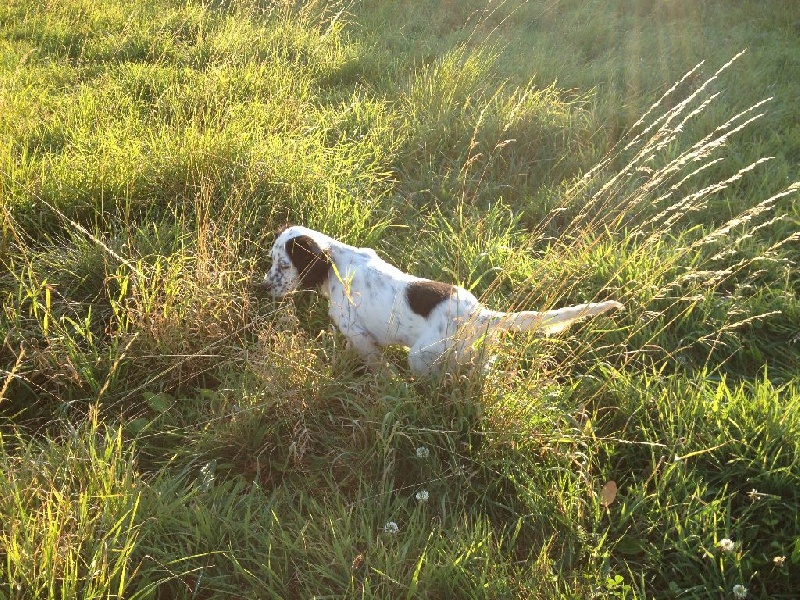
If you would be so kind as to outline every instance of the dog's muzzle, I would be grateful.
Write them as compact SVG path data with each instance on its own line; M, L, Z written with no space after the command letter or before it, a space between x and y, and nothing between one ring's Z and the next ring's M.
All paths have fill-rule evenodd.
M272 293L272 285L268 281L264 280L255 280L251 282L251 287L255 292L264 293Z

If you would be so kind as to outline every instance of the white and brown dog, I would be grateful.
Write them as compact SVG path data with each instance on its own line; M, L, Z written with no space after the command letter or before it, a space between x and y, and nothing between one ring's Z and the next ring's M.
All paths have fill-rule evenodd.
M271 251L272 265L260 286L276 298L301 289L316 289L329 300L329 317L370 367L379 362L382 347L395 344L410 348L408 360L412 372L419 375L441 370L443 365L473 367L482 357L482 343L503 331L534 331L546 334L561 331L578 319L623 307L618 301L582 304L543 312L531 311L508 313L493 311L480 304L473 294L461 287L420 278L404 273L380 258L373 249L354 247L302 226L292 226L279 231Z

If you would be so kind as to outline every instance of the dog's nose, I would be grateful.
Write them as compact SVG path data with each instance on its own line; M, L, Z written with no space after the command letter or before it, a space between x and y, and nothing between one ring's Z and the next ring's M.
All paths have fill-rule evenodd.
M270 284L265 280L253 280L251 283L251 287L254 291L259 292L269 292L271 288Z

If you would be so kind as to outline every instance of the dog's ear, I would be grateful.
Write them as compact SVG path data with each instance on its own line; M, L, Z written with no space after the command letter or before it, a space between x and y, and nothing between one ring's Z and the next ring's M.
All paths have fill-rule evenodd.
M292 227L292 225L288 220L284 225L280 226L275 232L275 235L274 233L276 239L285 231L291 227Z
M310 236L301 235L290 239L285 243L285 250L293 265L300 274L300 289L313 289L319 287L327 280L332 264L330 258Z

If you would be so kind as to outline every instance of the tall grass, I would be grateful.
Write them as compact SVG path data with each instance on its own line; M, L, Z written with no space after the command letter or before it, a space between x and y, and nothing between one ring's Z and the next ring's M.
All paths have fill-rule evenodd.
M103 432L96 421L82 431L74 430L61 440L49 439L38 441L0 437L0 481L3 491L0 501L4 517L0 531L2 543L4 596L13 598L42 597L76 598L75 597L125 596L138 567L134 554L142 521L137 513L140 501L140 478L135 471L132 451L126 447L121 430Z
M793 598L800 580L798 365L796 107L796 50L791 42L792 3L587 3L570 0L495 3L164 1L36 4L22 0L0 7L0 138L0 298L0 597L317 597L732 597L734 584L748 587L748 597ZM365 374L328 322L326 304L313 294L280 303L253 295L249 283L262 272L273 229L287 221L301 222L354 244L369 245L397 265L418 275L460 283L500 310L540 308L605 298L624 301L625 312L587 322L556 338L510 337L500 341L494 370L484 376L413 380L399 348L387 352L388 368Z

